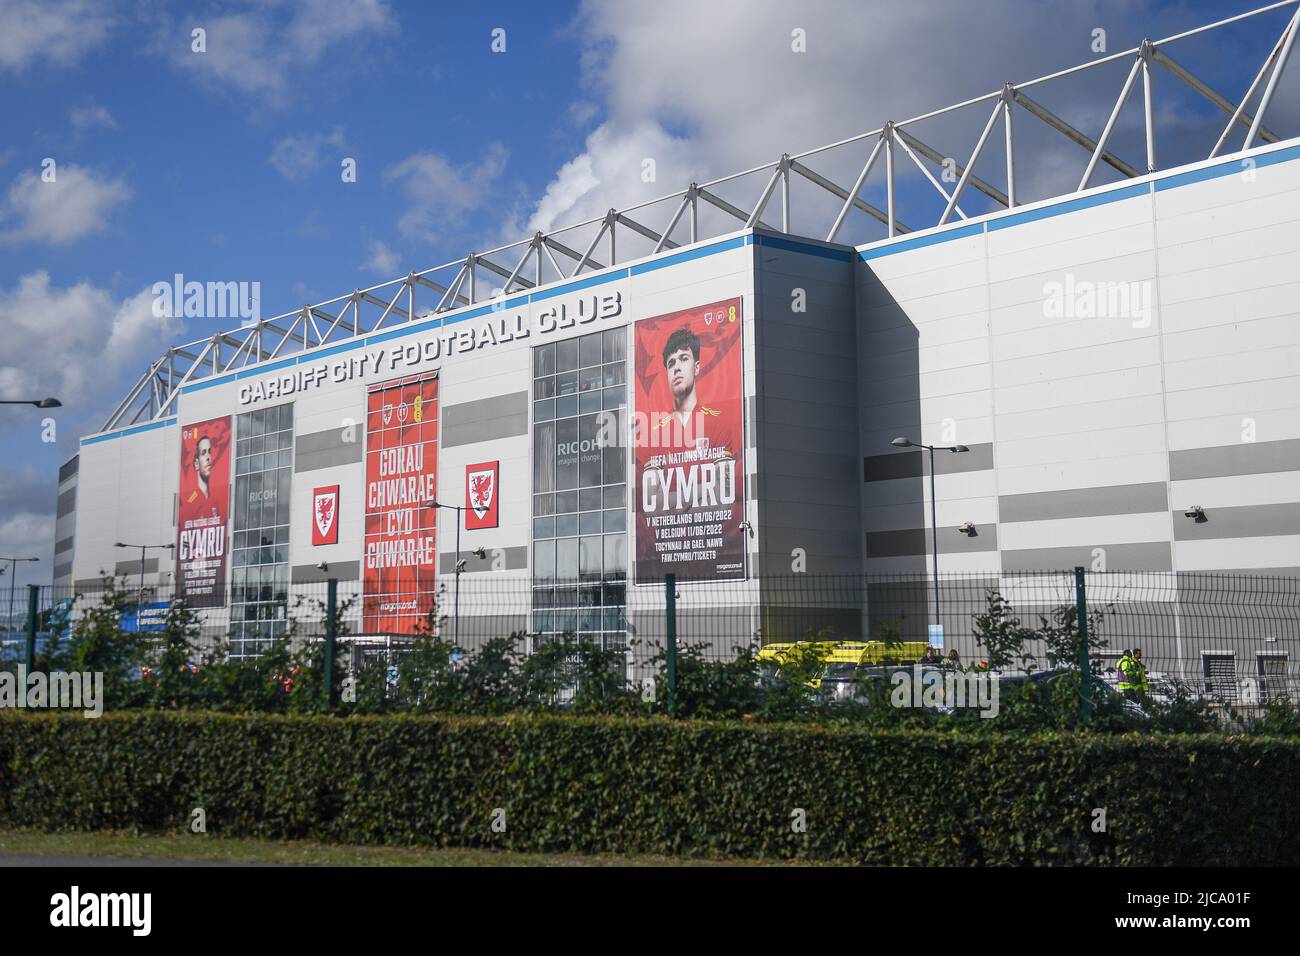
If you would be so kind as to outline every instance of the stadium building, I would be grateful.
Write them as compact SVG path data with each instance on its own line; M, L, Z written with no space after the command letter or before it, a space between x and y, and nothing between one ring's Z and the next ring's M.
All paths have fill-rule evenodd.
M892 573L960 572L1012 595L1026 574L1075 568L1146 575L1141 601L1176 603L1187 580L1204 571L1300 577L1300 144L1264 124L1271 103L1296 89L1281 78L1298 28L1293 5L1269 9L1269 59L1244 66L1241 100L1226 100L1172 57L1177 43L1256 23L1243 17L1082 65L1078 73L1113 66L1126 81L1105 128L1085 134L1041 104L1037 80L960 105L979 114L974 145L951 164L916 131L943 110L651 202L167 351L60 472L56 585L86 589L108 572L183 594L238 654L258 654L284 628L288 601L340 579L356 634L406 634L458 585L465 633L593 634L610 643L655 631L668 572L680 579L680 610L730 622L737 633L777 633L790 577L840 575L865 582ZM1199 161L1159 167L1150 78L1221 109ZM1080 186L1029 201L1026 154L1048 148L1036 135L1072 151ZM869 629L870 587L857 597L805 596L844 635ZM857 179L848 189L817 169L849 154ZM914 625L934 624L922 576ZM941 213L935 225L906 220L928 201ZM951 640L970 632L956 614L939 618ZM1128 107L1146 115L1135 136L1120 120ZM939 447L931 453L891 443L898 437ZM175 545L144 555L116 544ZM1188 650L1214 640L1187 632ZM854 229L881 234L846 243Z

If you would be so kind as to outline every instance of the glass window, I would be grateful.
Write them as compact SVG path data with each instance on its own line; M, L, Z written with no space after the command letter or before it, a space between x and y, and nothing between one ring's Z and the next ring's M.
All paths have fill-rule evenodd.
M625 365L621 361L603 366L602 383L605 387L616 385L623 384L625 380Z
M534 431L534 469L533 488L536 493L547 493L553 491L555 487L556 424L552 423L536 424Z
M579 340L580 367L599 366L602 362L602 341L601 332L582 336Z
M620 328L593 333L534 349L534 404L533 591L531 627L539 634L580 633L619 645L625 639L626 515L626 441L626 330ZM582 586L555 586L555 582L590 582Z
M574 538L556 540L556 577L563 581L574 581L578 575L578 539Z
M556 421L556 477L555 486L557 490L574 488L578 485L579 469L579 435L578 420L569 418Z
M601 450L597 442L600 429L597 415L586 415L579 419L577 436L579 451L579 487L587 487L602 484L601 475Z
M534 575L544 581L553 578L555 574L556 546L555 541L541 541L534 543Z
M622 577L626 575L627 566L626 543L626 534L613 534L604 536L605 570L608 577Z
M555 347L552 343L534 349L534 377L553 375L555 371Z
M603 362L624 362L627 353L626 344L626 326L612 329L605 330L602 334L603 343L602 358Z
M579 575L583 580L600 579L602 571L602 540L600 536L580 537L579 562Z
M556 373L574 370L578 367L578 344L575 338L555 343L556 354L555 369Z
M239 458L236 469L234 504L232 593L230 634L232 651L236 656L252 656L266 651L271 635L284 634L289 576L289 531L291 502L293 426L291 403L237 416L236 448Z

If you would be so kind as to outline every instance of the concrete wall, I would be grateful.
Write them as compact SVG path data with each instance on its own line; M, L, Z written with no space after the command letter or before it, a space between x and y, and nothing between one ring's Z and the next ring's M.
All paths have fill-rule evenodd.
M1219 568L1300 573L1300 204L1300 146L1258 149L1248 177L1236 159L1099 190L1086 197L1017 210L924 236L861 248L857 278L864 471L862 499L867 571L925 570L930 552L928 468L923 454L889 447L899 434L937 445L967 444L969 454L937 453L936 482L941 572L989 573L1060 569L1187 571ZM1182 513L1199 503L1209 519L1197 524ZM956 531L964 521L976 526L974 538Z

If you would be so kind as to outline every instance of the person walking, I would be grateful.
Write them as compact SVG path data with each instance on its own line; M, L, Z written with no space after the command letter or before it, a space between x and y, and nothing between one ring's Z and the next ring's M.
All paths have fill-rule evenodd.
M1119 689L1122 695L1127 699L1136 701L1144 698L1148 691L1147 671L1142 659L1142 648L1134 648L1124 652L1117 665L1120 674Z

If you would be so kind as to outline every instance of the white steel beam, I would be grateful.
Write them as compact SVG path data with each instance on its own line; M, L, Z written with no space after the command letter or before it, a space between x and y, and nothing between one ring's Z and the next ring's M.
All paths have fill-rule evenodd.
M973 168L979 157L1004 104L1000 100L990 115L976 144L970 158L957 183L938 224L942 225L947 222L971 174Z
M1280 78L1285 69L1297 35L1300 31L1300 11L1296 12L1287 29L1286 37L1267 85L1264 91L1244 143L1243 149L1251 148L1262 126L1263 119L1274 94Z
M1087 188L1097 164L1105 150L1118 118L1127 101L1143 61L1137 57L1133 63L1119 96L1116 101L1079 184L1076 191L1081 191Z

